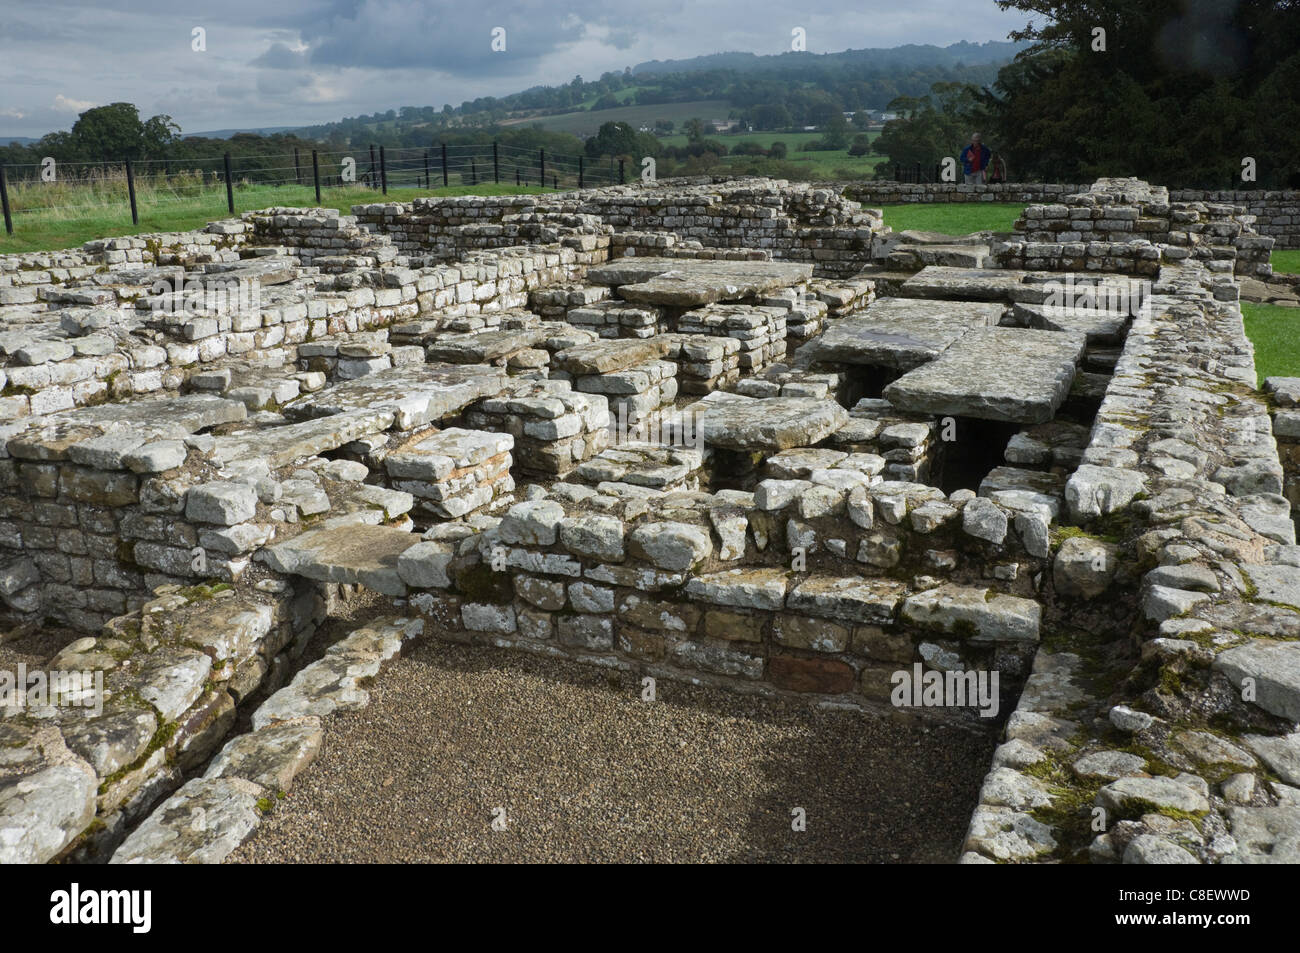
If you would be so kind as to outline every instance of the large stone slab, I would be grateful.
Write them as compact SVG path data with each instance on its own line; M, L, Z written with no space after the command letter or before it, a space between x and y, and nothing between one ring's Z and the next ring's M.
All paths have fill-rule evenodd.
M990 590L948 584L912 595L903 603L902 618L921 627L958 635L976 641L1010 641L1037 642L1042 608L1033 600L1001 594L990 594Z
M136 448L161 440L179 440L206 428L243 420L248 412L241 402L210 395L186 395L83 407L47 417L9 439L6 445L9 455L22 459L49 461L66 460L101 469L125 468L124 457Z
M1294 721L1300 721L1300 642L1280 642L1264 639L1255 639L1243 645L1230 649L1216 657L1212 667L1222 672L1240 689L1245 679L1253 679L1255 687L1255 704L1267 711Z
M263 460L271 467L283 466L301 458L321 454L367 435L385 431L394 425L395 411L391 409L356 410L278 427L270 427L238 434L215 437L212 455L214 462L222 465L238 460Z
M1089 344L1118 344L1123 342L1130 316L1125 312L1121 312L1044 304L1018 303L1013 306L1013 312L1019 324L1029 328L1084 335Z
M925 414L962 416L1025 424L1041 423L1050 420L1069 392L1086 344L1082 336L1047 331L1010 328L982 328L969 331L933 361L909 372L885 388L884 397L901 411Z
M358 410L391 409L399 429L410 429L457 413L476 400L501 394L509 384L504 369L480 364L454 364L433 363L403 365L338 384L290 403L283 409L286 415L300 419L335 415Z
M260 555L275 571L302 576L319 581L362 585L387 595L405 596L406 588L398 573L398 557L419 541L419 537L405 531L389 527L353 524L308 531L292 539L261 551Z
M903 297L966 301L999 301L1010 303L1015 292L1025 279L1026 272L1017 270L964 268L930 265L918 272L902 284L899 293Z
M7 781L0 786L0 864L21 864L44 863L54 857L76 837L94 818L97 781L91 769L59 764Z
M1004 310L1002 304L976 301L954 302L899 298L883 298L875 301L865 310L835 322L818 338L801 347L794 357L796 366L848 364L887 367L906 371L932 360L972 328L996 326Z
M547 332L541 328L525 329L495 330L443 336L427 348L426 357L431 361L458 364L481 364L506 358L518 351L535 346L547 336Z
M655 337L646 339L625 339L603 340L566 349L554 355L551 365L553 369L576 375L587 375L612 373L662 358L669 351L669 341L665 338Z
M152 813L120 846L111 859L111 864L220 863L252 834L260 822L262 813L258 802L266 803L271 792L241 778L197 778L190 781Z
M848 412L834 401L811 398L747 398L729 394L730 399L701 407L697 425L705 443L716 447L744 451L780 451L795 447L812 446L849 422Z
M628 301L683 307L695 306L722 301L735 301L764 295L770 292L801 284L812 278L812 266L808 264L768 261L721 261L698 259L663 259L634 257L625 258L589 269L587 277L593 283L617 287L619 296Z

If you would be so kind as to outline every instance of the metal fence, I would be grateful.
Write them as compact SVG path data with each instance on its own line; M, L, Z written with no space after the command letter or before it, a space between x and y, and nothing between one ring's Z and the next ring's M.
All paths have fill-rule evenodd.
M141 206L177 208L225 192L227 213L236 215L236 195L242 192L300 188L319 205L326 190L368 188L386 196L390 188L428 190L496 184L561 189L595 187L625 182L624 160L552 153L493 142L461 145L436 144L426 148L373 146L333 151L296 149L289 153L277 154L133 160L129 159L0 165L0 197L6 231L12 235L22 216L55 213L65 217L129 208L132 224L140 225ZM289 203L290 195L270 196L259 194L248 208Z

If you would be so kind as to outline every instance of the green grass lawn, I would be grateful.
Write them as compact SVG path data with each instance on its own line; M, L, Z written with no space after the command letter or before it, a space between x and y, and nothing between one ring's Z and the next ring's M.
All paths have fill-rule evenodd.
M913 204L883 206L885 224L896 231L911 230L935 231L956 236L984 230L1011 232L1014 223L1026 206L1019 204L978 203L934 204Z
M1270 376L1300 376L1300 308L1245 302L1241 302L1247 335L1255 345L1255 362L1259 382Z
M1300 250L1275 250L1271 255L1271 262L1274 272L1295 274L1300 273Z
M0 230L0 254L63 249L75 247L96 238L197 229L211 221L229 218L224 189L215 189L184 199L142 201L139 205L140 226L132 226L128 205L105 205L76 216L54 211L35 210L14 215L15 234L11 236ZM391 188L386 198L380 191L363 188L331 188L322 190L322 205L349 215L352 205L394 201L409 201L415 197L432 196L529 194L553 190L527 186L480 184L431 189ZM236 213L272 206L309 207L316 205L314 189L307 186L248 186L234 189Z

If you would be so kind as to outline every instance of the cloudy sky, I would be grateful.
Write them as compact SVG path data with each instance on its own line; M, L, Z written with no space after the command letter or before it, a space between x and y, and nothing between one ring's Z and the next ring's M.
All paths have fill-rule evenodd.
M115 101L135 102L144 116L168 113L188 132L228 128L299 125L412 105L457 105L476 96L508 94L536 84L557 84L654 59L675 59L723 51L782 52L789 49L792 27L804 28L809 52L928 43L999 40L1024 22L1023 14L1000 12L992 0L958 3L948 0L834 0L797 5L786 0L439 0L220 0L201 4L177 0L8 0L0 33L0 135L35 137L70 126L83 109ZM492 51L492 30L504 27L506 51ZM195 51L195 29L202 29L206 50Z

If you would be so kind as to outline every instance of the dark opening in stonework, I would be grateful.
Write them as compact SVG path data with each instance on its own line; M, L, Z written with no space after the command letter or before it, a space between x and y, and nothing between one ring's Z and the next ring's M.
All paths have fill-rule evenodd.
M990 471L1006 462L1004 457L1009 439L1021 429L1020 425L972 418L952 418L951 424L941 425L936 468L932 481L947 494L962 488L978 491L980 484ZM949 434L955 439L942 440Z

